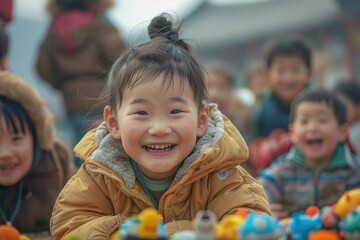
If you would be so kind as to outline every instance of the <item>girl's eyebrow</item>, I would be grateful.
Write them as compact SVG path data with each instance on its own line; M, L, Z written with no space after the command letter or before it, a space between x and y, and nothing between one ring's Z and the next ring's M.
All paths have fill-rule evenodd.
M141 98L137 98L133 99L130 103L130 105L132 105L144 103L149 102L148 100Z
M178 97L174 97L170 98L170 101L175 102L179 102L184 104L188 104L188 102L183 97L179 96Z
M133 99L130 103L130 105L141 104L147 103L151 101L148 100L143 98L137 98ZM169 100L172 102L179 102L184 104L188 104L188 102L187 100L180 96L176 96L178 97L171 97Z

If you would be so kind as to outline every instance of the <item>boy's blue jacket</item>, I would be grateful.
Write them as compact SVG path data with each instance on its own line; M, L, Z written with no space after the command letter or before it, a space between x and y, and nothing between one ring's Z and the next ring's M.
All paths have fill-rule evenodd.
M287 130L290 122L290 106L284 104L280 100L273 92L268 92L270 93L266 93L262 96L260 104L257 107L254 112L254 120L255 124L254 129L254 137L262 136L266 137L270 134L273 129L279 128Z
M360 161L349 149L348 145L344 143L338 145L329 164L321 170L317 171L312 169L304 160L302 155L297 147L293 146L291 150L280 157L259 175L258 179L263 185L270 203L279 203L283 204L286 210L291 213L295 211L302 211L311 205L316 205L320 207L326 206L330 206L336 202L345 191L360 187Z

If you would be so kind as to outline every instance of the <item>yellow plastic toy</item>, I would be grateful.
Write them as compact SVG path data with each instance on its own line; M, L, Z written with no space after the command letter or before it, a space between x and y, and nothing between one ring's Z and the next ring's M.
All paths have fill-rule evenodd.
M238 239L237 232L238 228L244 223L246 218L242 216L238 215L229 215L225 217L215 226L216 235L216 239L227 240L229 240Z
M149 208L144 210L138 215L140 222L138 229L137 237L147 239L156 239L158 236L158 225L161 223L162 219L161 217L155 209Z
M360 206L360 188L358 188L356 189L350 190L344 193L336 203L334 207L334 210L338 217L339 216L341 218L345 218L349 213L353 211L359 206Z

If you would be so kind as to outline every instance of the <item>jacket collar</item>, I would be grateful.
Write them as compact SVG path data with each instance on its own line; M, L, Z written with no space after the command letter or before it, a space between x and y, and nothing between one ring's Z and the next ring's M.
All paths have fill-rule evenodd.
M337 147L329 163L324 169L325 170L337 168L342 167L346 167L352 164L351 154L350 151L348 147L345 143L340 143ZM309 166L305 161L303 156L299 149L294 145L286 156L288 160L296 164L297 165L307 168L309 168Z

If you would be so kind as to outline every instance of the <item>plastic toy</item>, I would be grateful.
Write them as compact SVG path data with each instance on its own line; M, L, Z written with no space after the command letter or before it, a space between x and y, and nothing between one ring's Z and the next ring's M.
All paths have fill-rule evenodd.
M237 232L238 228L242 226L246 220L246 217L244 217L240 215L229 215L225 217L215 226L216 232L216 239L227 240L232 240L237 239L238 232L237 234Z
M0 239L3 240L29 240L29 238L24 235L21 235L20 233L15 227L7 225L0 225Z
M349 214L344 220L342 224L342 229L346 237L346 239L360 239L360 207L357 207L354 211Z
M168 235L165 226L162 222L161 223L162 219L159 215L155 209L148 208L143 210L139 215L132 217L126 220L121 226L119 230L119 238L120 240L151 239L168 240Z
M195 216L194 222L196 231L196 239L201 240L215 239L215 224L217 224L217 219L215 215L212 211L208 210L204 210L206 211L199 211Z
M355 189L351 190L350 190L344 193L336 203L334 207L335 212L340 218L344 218L351 212L356 208L360 206L360 188Z
M270 216L265 214L249 213L247 218L245 222L238 230L238 235L240 239L244 240L249 239L254 240L263 239L270 240L274 239L275 240L281 239L285 236L285 231L283 225L279 221L274 218Z
M337 231L331 230L318 230L320 231L316 231L309 234L309 236L308 240L340 240L340 236L338 235Z
M340 220L333 209L331 207L327 206L325 207L323 207L320 212L319 215L321 221L322 227L322 229L333 230L338 230L339 228L339 224Z
M178 232L173 235L172 235L170 239L173 240L197 240L197 237L195 232L193 231L180 231L182 232Z
M289 224L289 231L291 235L293 240L306 240L308 237L309 233L313 231L320 230L322 226L321 220L318 214L312 217L306 215L302 213L293 213Z

